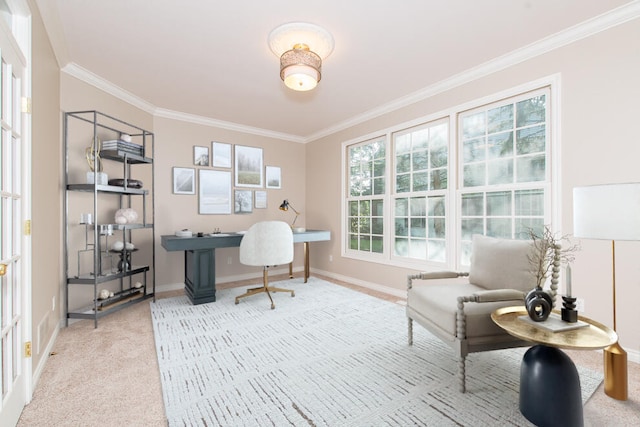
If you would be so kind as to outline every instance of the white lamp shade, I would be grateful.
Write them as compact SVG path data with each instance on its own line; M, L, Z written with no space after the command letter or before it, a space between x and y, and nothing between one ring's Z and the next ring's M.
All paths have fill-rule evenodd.
M310 90L316 87L319 79L319 74L317 70L309 66L301 65L292 65L283 70L283 79L286 86L294 90L301 91L305 91Z
M613 184L576 187L573 191L573 210L574 236L581 238L613 240L640 240L640 183L626 183L622 184Z

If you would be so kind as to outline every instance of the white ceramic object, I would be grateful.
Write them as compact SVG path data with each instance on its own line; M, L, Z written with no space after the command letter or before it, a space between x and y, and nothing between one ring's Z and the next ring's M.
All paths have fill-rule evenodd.
M110 295L112 295L109 290L105 289L102 289L99 294L99 299L106 299L110 297Z
M101 185L108 185L108 175L104 172L98 172L94 174L93 170L86 173L86 180L87 184L94 184L94 175L95 175L96 184Z
M186 229L184 230L180 230L175 232L175 235L178 237L191 237L193 236L193 232L190 230Z
M125 209L120 209L116 211L115 218L116 223L119 224L135 223L138 219L138 214L134 209L128 208L123 208Z
M121 251L123 250L125 246L123 242L118 240L113 243L111 248L115 251Z

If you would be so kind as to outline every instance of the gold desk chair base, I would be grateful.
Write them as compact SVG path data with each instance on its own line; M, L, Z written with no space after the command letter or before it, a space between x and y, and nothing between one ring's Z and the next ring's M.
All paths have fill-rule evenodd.
M235 304L239 304L239 300L246 297L265 292L268 296L271 302L271 309L275 309L275 305L272 298L270 292L288 292L291 294L291 298L295 296L295 292L292 290L281 288L268 286L268 276L267 267L265 267L263 271L263 286L249 289L243 294L236 297L235 300Z

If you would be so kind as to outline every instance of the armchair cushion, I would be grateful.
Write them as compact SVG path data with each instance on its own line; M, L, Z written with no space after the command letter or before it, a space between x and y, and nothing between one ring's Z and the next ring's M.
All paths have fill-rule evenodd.
M485 289L516 289L526 292L536 287L535 275L531 272L532 268L529 261L530 255L533 248L531 241L499 239L480 235L473 235L473 251L469 273L469 282Z
M407 308L410 312L410 317L420 320L428 321L447 335L457 336L456 317L458 296L466 295L470 296L485 291L476 285L468 283L468 279L464 279L430 280L428 284L416 283L408 291L408 298L409 304ZM505 334L505 332L492 321L490 315L493 311L501 307L518 304L523 298L521 293L509 294L514 297L511 301L502 299L496 302L477 303L471 302L465 303L464 308L467 320L466 334L470 337L479 338ZM507 294L501 294L504 298Z

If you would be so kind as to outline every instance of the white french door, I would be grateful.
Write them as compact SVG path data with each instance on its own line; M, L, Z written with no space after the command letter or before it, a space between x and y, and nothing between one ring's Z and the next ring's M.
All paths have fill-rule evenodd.
M23 99L28 99L30 88L29 64L30 60L30 19L26 2L19 0L0 0L0 238L0 359L1 363L0 382L1 391L0 410L0 427L15 425L31 393L31 364L26 351L26 344L30 339L31 332L30 287L31 278L30 273L30 233L27 229L27 219L30 215L30 115L23 113Z

